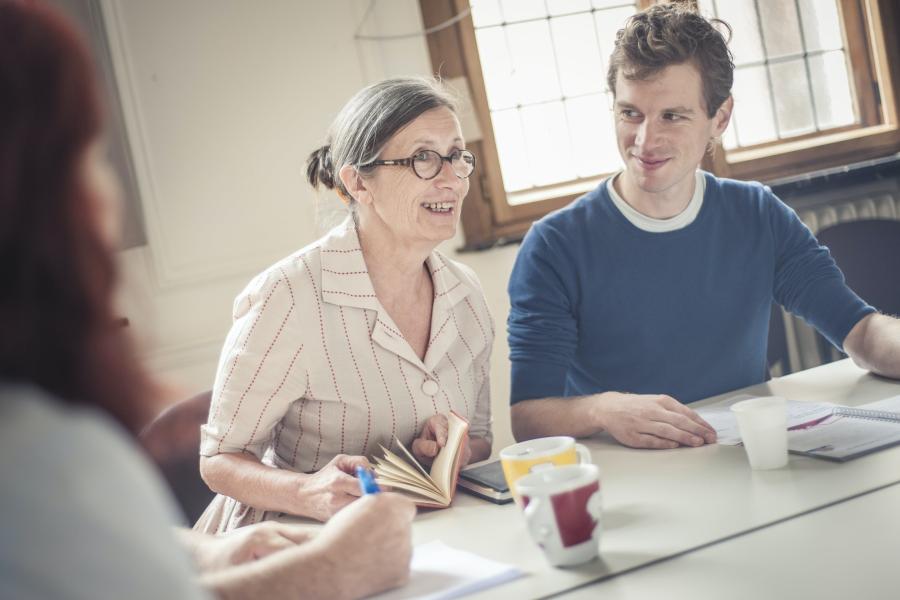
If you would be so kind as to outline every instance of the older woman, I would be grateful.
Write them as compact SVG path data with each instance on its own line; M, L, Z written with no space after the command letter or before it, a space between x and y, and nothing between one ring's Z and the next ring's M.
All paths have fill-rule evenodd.
M427 464L446 441L447 413L452 410L470 421L470 439L462 463L488 458L491 444L488 371L493 329L481 287L474 273L434 249L455 234L476 158L466 148L452 100L435 81L400 77L366 87L348 102L331 126L328 144L314 152L307 163L310 184L334 189L350 208L347 220L324 237L270 267L252 281L234 302L234 324L221 355L208 423L203 427L201 470L209 486L219 494L196 526L200 530L223 531L285 512L325 520L360 494L352 472L382 445L390 449L396 437Z

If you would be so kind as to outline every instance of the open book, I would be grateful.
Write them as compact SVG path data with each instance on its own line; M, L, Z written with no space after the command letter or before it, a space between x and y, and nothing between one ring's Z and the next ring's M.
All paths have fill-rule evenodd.
M394 491L410 497L420 507L445 508L451 503L455 490L459 471L460 455L467 439L468 421L451 411L448 416L448 432L446 444L434 459L430 472L426 471L400 441L395 440L402 454L395 453L381 446L384 458L376 458L374 469L378 483L390 487Z

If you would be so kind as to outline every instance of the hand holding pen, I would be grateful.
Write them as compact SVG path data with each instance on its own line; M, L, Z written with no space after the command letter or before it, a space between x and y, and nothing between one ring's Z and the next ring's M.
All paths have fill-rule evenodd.
M356 473L359 483L362 495L375 494L379 493L381 490L379 486L375 480L373 472L371 470L361 466L356 466Z

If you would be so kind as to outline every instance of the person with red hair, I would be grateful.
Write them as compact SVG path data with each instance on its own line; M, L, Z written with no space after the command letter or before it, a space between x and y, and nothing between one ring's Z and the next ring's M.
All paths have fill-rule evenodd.
M39 2L0 1L0 414L0 598L201 598L211 591L223 597L360 597L394 587L407 578L411 548L410 524L415 511L411 502L394 494L369 495L350 505L316 533L279 523L268 523L216 538L170 527L179 520L173 500L134 442L134 435L158 412L158 389L141 367L125 329L116 322L112 299L116 283L114 252L118 239L118 180L106 160L102 135L103 117L90 58L79 36L65 20Z

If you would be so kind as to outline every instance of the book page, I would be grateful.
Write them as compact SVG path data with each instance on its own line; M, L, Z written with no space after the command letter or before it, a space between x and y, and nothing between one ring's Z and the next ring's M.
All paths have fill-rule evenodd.
M514 565L497 562L469 552L453 548L440 541L433 541L414 547L409 582L403 587L374 596L375 600L444 599L456 598L508 582L523 575L522 571Z
M441 491L445 493L448 498L452 497L454 485L459 463L459 456L462 443L466 436L468 429L468 423L455 413L451 411L448 415L448 431L447 442L433 462L431 470L431 478Z
M890 397L850 408L865 410L879 411L883 412L894 413L897 415L898 420L900 420L900 395Z
M431 478L407 451L406 455L412 460L412 464L400 456L382 447L384 457L375 459L376 464L375 469L379 481L385 485L413 492L444 504L449 500L437 486ZM398 441L399 447L405 451L404 447Z

